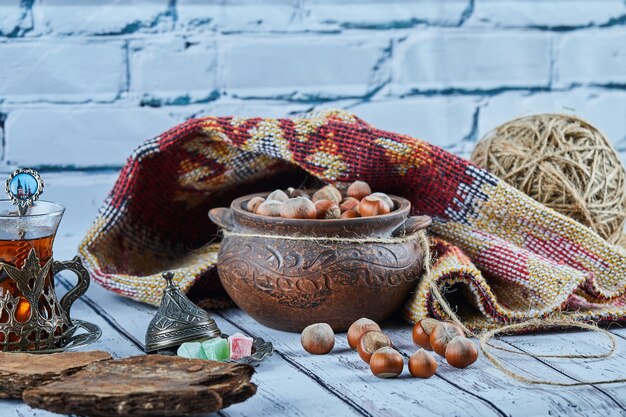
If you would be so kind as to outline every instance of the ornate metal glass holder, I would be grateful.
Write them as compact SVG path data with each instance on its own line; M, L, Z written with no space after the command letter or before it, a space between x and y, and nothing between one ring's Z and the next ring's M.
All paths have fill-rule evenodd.
M52 257L52 247L55 235L65 209L60 205L48 202L36 202L43 189L43 181L34 170L22 169L14 172L7 181L6 188L11 200L0 200L0 351L26 351L36 353L55 352L92 343L100 337L101 331L96 325L82 321L75 321L70 318L70 310L73 303L87 291L90 282L89 275L78 257L64 262L54 261ZM77 284L59 300L55 291L55 275L64 270L72 271L77 277Z

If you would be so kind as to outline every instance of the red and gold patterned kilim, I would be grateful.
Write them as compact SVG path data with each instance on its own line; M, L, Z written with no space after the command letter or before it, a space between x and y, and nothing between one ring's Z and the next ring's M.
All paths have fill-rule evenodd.
M203 307L219 307L229 304L215 272L217 244L208 244L217 231L206 216L210 208L228 205L232 199L251 192L270 190L277 186L297 186L306 175L342 186L357 179L369 182L374 189L404 196L413 202L413 212L432 216L434 264L430 278L422 280L405 309L406 318L415 321L429 314L444 316L431 297L428 286L433 279L472 328L553 315L592 320L621 320L625 318L626 254L622 248L609 244L589 229L545 207L475 165L426 142L411 137L376 129L348 112L331 110L307 117L284 119L213 117L190 120L139 147L127 163L79 251L95 280L110 290L146 303L158 304L164 283L159 274L165 270L174 270L177 282Z

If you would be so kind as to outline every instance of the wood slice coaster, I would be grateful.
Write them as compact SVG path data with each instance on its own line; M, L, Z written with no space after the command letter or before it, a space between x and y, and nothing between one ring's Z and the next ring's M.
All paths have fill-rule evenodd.
M21 398L24 390L50 382L58 380L65 376L73 374L91 363L111 359L111 355L107 352L101 351L88 351L86 352L68 352L49 354L11 353L0 352L0 398Z
M32 407L41 408L58 413L91 416L169 416L194 415L215 412L232 404L243 401L256 393L256 385L250 382L254 369L248 365L226 363L161 355L139 356L93 364L74 374L59 381L24 391L23 399Z

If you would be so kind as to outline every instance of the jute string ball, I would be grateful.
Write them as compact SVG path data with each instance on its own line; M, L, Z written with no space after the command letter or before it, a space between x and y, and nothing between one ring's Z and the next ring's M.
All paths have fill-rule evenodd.
M616 243L620 238L626 217L626 173L618 155L606 137L590 124L575 116L560 114L541 114L518 118L500 125L479 141L471 156L472 161L543 204L591 228L608 241Z

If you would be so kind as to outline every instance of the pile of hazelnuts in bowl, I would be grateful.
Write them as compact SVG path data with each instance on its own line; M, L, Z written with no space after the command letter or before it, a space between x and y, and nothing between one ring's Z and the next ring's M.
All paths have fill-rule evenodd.
M335 186L327 185L318 190L310 197L305 190L290 188L285 191L276 189L265 198L259 197L254 197L247 202L244 208L249 212L265 216L298 219L346 219L360 217L368 217L386 214L394 210L394 203L390 197L380 192L372 192L371 187L365 181L354 181L347 189L344 196Z
M422 378L429 378L437 372L437 362L432 354L427 351L432 351L445 358L450 365L457 368L465 368L477 361L478 352L475 346L465 335L462 329L454 323L444 322L431 318L426 318L414 325L412 335L413 342L420 347L408 360L408 370L413 377ZM393 346L391 339L383 332L377 323L367 318L361 318L353 323L348 330L347 337L350 348L356 349L361 359L369 364L372 373L376 376L382 378L392 378L397 377L402 373L404 366L404 358ZM331 327L325 323L316 323L305 328L301 335L301 344L306 351L313 354L327 354L333 349L335 342L335 336Z

